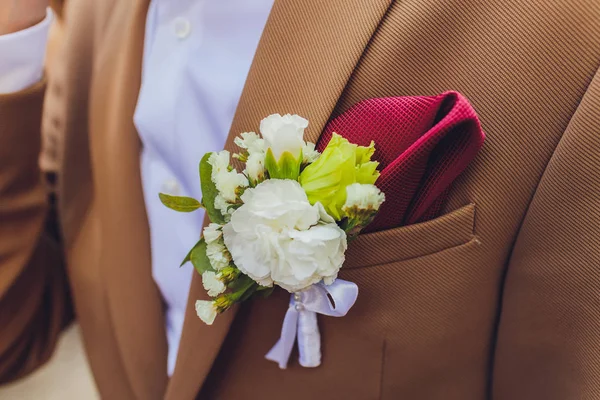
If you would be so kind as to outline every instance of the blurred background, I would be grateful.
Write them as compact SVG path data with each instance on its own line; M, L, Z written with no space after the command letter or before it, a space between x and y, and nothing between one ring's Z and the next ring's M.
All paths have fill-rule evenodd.
M31 400L35 399L54 400L93 400L100 399L96 389L84 351L79 328L75 323L63 331L62 336L52 357L45 365L26 377L10 384L0 386L0 400ZM63 31L65 22L60 12L61 6L64 0L50 1L56 17L51 28L46 57L46 73L50 80L53 72L53 66L58 60L59 49L62 42ZM42 156L40 160L43 171L55 171L57 166L52 164L50 157L46 158ZM54 143L49 146L54 148L58 144ZM50 140L43 137L43 141Z
M78 326L74 324L65 330L50 361L30 375L13 383L0 387L0 399L31 400L35 399L54 400L93 400L100 399L95 387L91 373L85 355Z

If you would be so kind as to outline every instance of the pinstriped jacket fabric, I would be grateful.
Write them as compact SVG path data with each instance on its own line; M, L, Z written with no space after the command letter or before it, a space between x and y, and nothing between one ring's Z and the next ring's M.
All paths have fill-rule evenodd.
M309 137L316 140L326 122L364 98L436 94L451 89L466 94L477 111L488 139L477 159L453 186L441 217L431 221L363 236L351 247L341 277L357 283L362 293L348 317L320 319L324 351L322 367L307 370L294 363L284 372L262 358L277 338L288 300L282 292L265 301L254 301L222 316L209 328L196 319L192 304L205 295L198 277L193 280L177 365L170 381L166 376L166 351L161 302L150 273L149 236L139 177L139 139L131 121L139 89L145 15L149 0L92 2L70 0L66 12L67 29L61 65L46 89L45 118L54 118L47 135L60 135L59 210L70 286L93 372L104 398L121 399L345 398L350 399L600 399L600 170L600 76L600 3L594 0L507 1L449 0L349 0L343 1L277 0L265 29L230 131L234 134L254 129L261 117L276 112L298 113L310 119ZM6 290L18 281L35 298L60 294L60 279L54 284L49 257L36 258L44 213L44 195L35 173L43 84L18 94L0 97L0 218L12 224L0 224L0 296L0 316L14 317L17 310L6 306L25 299L24 292ZM0 349L11 349L14 358L0 358L0 367L9 372L22 359L37 363L32 348L47 349L53 338L34 328L41 304L60 315L61 300L48 305L40 300L22 304L23 325L0 333ZM33 270L47 272L46 285L36 284L40 275ZM21 228L21 240L13 240L15 225ZM30 347L17 344L26 333Z

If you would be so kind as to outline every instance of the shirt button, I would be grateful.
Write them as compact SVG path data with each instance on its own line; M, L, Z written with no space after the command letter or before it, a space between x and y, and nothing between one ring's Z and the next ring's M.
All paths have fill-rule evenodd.
M176 36L180 39L184 39L188 37L191 31L191 25L190 21L184 18L180 17L180 18L175 19L174 24L175 32Z
M164 193L177 196L180 195L181 189L179 183L174 179L166 179L168 180L164 181L161 188Z

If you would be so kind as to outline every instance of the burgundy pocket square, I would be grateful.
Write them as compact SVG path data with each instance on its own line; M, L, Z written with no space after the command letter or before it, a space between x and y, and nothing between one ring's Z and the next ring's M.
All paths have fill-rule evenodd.
M425 96L378 98L361 101L333 120L326 127L317 146L322 152L334 132L359 145L367 146L374 140L376 148L374 159L379 161L381 174L376 184L386 195L386 199L372 224L368 227L367 231L377 231L424 221L438 216L450 186L472 161L481 147L485 137L474 109L465 97L459 93L450 91L436 96Z

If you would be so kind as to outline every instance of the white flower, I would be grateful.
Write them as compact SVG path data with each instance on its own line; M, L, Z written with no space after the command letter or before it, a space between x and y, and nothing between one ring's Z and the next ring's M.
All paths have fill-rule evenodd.
M249 154L258 153L266 153L265 143L264 139L260 138L260 136L254 132L245 132L240 135L242 137L236 137L233 142L239 147L247 150Z
M218 194L215 198L214 205L214 207L220 211L222 215L226 218L230 215L232 211L231 210L232 204L227 201L222 195Z
M303 162L306 163L311 163L315 161L320 155L320 153L316 150L315 149L315 144L311 142L307 142L303 148Z
M248 186L248 181L246 177L234 170L230 170L230 153L226 150L218 152L213 152L207 161L212 167L211 179L223 198L229 202L233 202L237 199L236 191L238 187L244 187Z
M218 271L228 266L231 260L231 255L227 250L223 242L219 240L207 244L207 248L206 253L211 265L214 269Z
M195 308L198 316L202 321L208 325L212 325L217 315L217 310L214 304L214 302L210 301L201 300L197 300L195 304Z
M209 296L214 297L222 293L226 290L226 286L224 284L220 279L219 275L212 271L205 271L202 275L202 281L204 288L207 292Z
M336 225L318 202L315 206L310 204L304 191L298 182L290 180L267 180L252 188L246 190L242 196L244 204L232 214L231 221L223 227L224 241L237 267L245 274L264 286L269 286L274 283L291 292L301 290L324 279L330 281L335 278L344 261L344 253L347 247L345 232Z
M221 231L222 226L216 223L210 223L209 225L205 227L203 231L203 235L204 239L207 244L213 242L222 236L222 229Z
M347 196L346 201L342 209L345 210L356 207L359 210L377 211L381 205L385 200L385 195L381 191L381 190L374 185L370 184L366 184L354 183L346 187Z
M211 265L214 269L218 271L228 266L231 260L231 255L227 250L222 240L217 240L207 244L206 254L209 260Z
M230 162L230 153L226 150L218 152L214 152L209 156L208 162L212 167L212 173L211 177L214 182L216 175L220 173L228 170Z
M271 149L276 160L279 160L280 156L286 151L291 153L295 158L299 157L301 151L305 145L303 137L304 133L304 129L308 126L308 121L300 116L287 114L283 116L279 114L272 114L261 121L260 126L260 131L265 141L266 147Z
M237 189L240 187L246 187L249 183L247 179L243 174L239 173L235 170L230 171L222 171L216 174L216 176L213 172L213 181L217 189L222 197L229 202L235 202L237 198Z
M264 176L264 160L265 156L264 153L256 152L254 153L250 153L246 163L246 172L248 176L251 180L255 182L263 180Z

